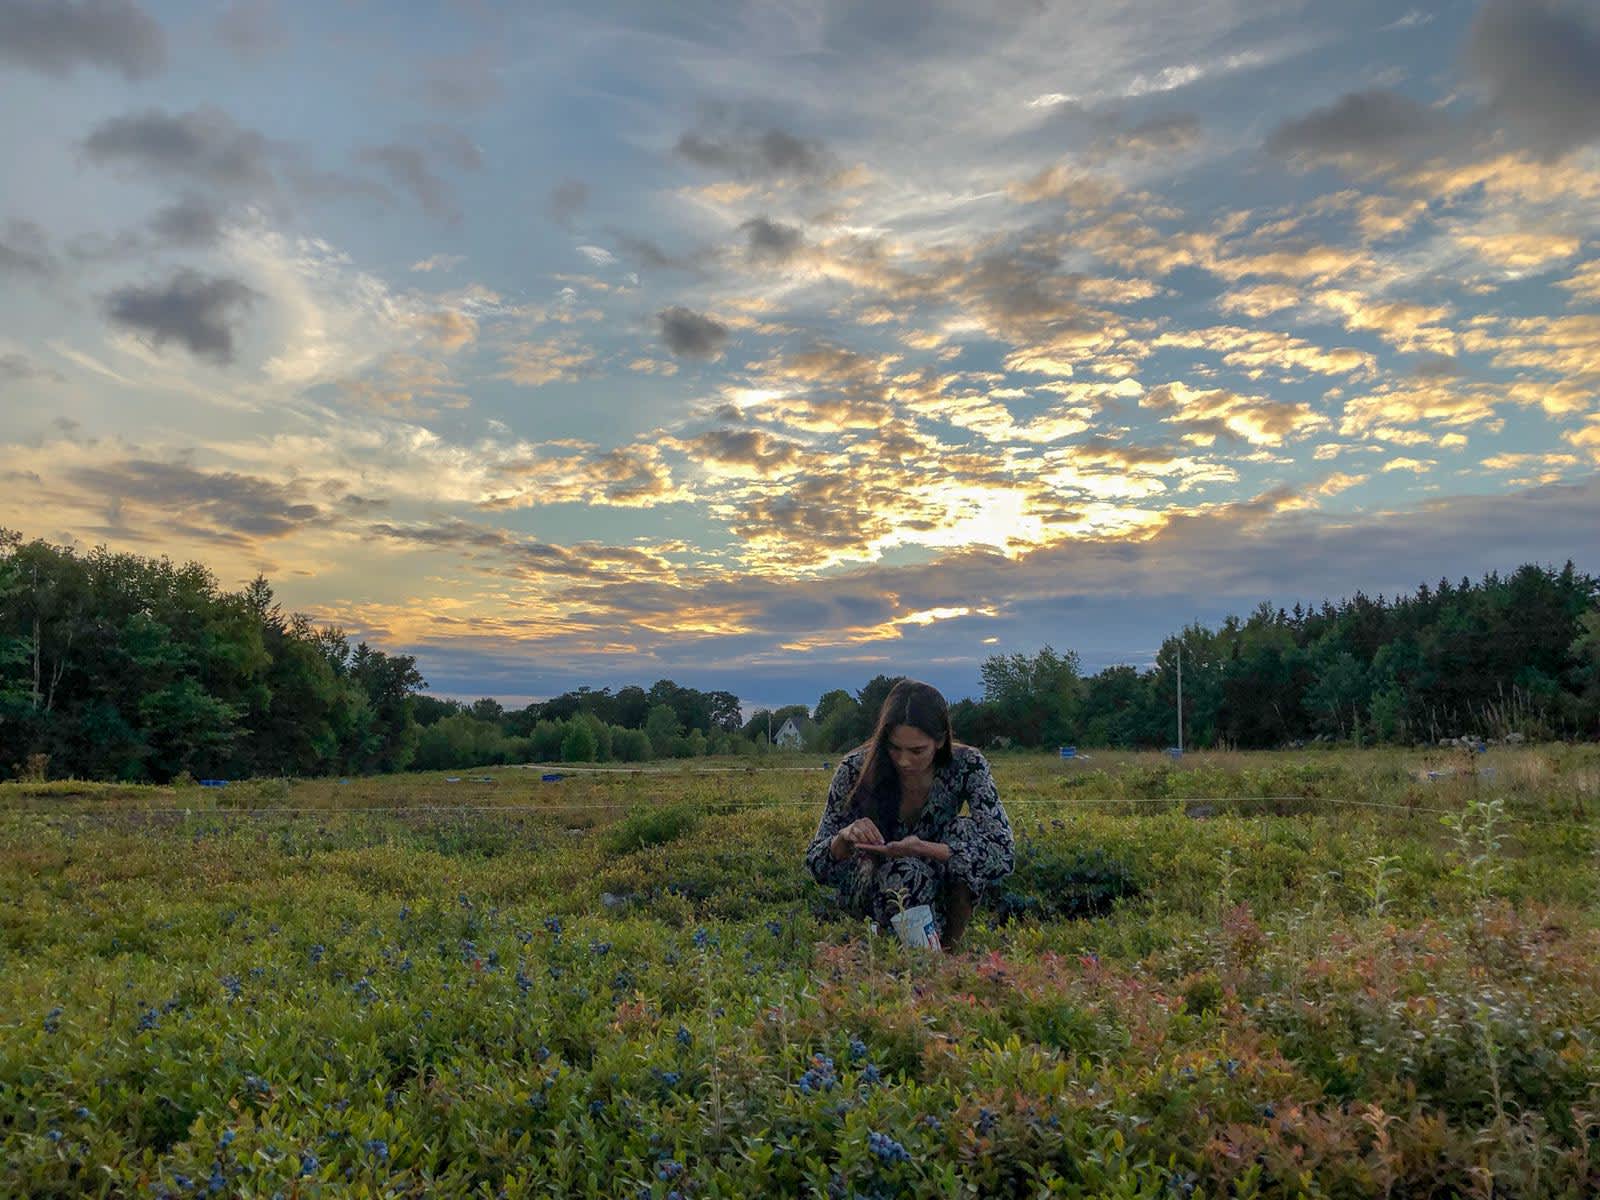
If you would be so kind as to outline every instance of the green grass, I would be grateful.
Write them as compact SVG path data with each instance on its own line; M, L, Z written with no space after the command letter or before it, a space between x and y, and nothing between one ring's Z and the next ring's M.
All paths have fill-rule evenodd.
M558 784L512 768L381 779L246 782L221 789L112 787L72 783L0 786L0 1196L129 1195L883 1196L1592 1195L1600 1178L1599 748L1499 749L1475 760L1442 751L1162 756L1093 753L1088 762L992 756L1021 848L1019 869L978 920L962 953L938 959L904 949L841 917L801 868L829 777L818 756L667 764L662 771L566 774Z

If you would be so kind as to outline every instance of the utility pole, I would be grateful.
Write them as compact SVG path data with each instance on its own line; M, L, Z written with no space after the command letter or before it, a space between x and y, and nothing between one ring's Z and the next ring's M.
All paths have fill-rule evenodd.
M31 697L33 709L36 713L43 698L41 688L41 657L42 635L40 612L38 576L38 562L33 563L33 597L34 605L33 628L33 688Z
M1182 677L1181 642L1177 645L1177 747L1180 754L1183 750L1183 720Z

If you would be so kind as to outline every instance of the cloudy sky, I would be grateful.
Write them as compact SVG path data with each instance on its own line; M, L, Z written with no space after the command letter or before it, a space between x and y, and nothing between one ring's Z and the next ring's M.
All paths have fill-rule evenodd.
M1148 660L1161 637L1188 621L1543 562L1600 570L1600 26L1593 5L1561 0L1304 3L1290 0L645 0L572 3L0 0L0 524L33 538L207 562L230 588L264 571L286 605L416 656L437 693L514 698L667 677L765 702L805 701L891 670L972 694L984 656L1051 645L1078 650L1088 667Z

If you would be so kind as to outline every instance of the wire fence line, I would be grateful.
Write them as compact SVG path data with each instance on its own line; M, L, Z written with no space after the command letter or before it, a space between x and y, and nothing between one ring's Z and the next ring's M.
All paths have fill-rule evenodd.
M541 813L607 811L634 811L644 807L643 802L557 802L536 804L444 805L257 806L232 806L202 809L182 808L173 805L132 807L18 808L3 811L21 814L106 816L128 814L182 814L192 816L233 815L294 815L363 813L370 814L449 813ZM1001 800L1005 808L1041 805L1060 807L1093 804L1215 804L1251 800L1280 802L1306 799L1298 796L1249 797L1084 797L1066 798L1018 797ZM812 798L746 802L710 800L704 806L712 813L794 808L821 809L822 803Z
M305 816L518 814L558 816L596 812L635 812L647 807L644 802L559 801L535 804L457 805L242 806L195 809L174 806L0 807L0 817L64 818L179 817L198 819L217 817L301 817ZM1102 805L1155 805L1182 806L1272 803L1355 807L1413 815L1456 816L1462 809L1343 797L1291 795L1238 795L1232 796L1134 797L1015 797L1001 800L1005 809L1081 809ZM713 814L806 809L820 812L822 805L813 797L752 802L708 801L704 807ZM1600 829L1600 822L1501 813L1497 819L1512 823L1590 830Z
M792 765L780 766L699 767L689 768L587 766L567 764L507 764L494 766L487 769L559 772L563 774L609 774L628 775L649 774L673 776L682 775L743 774L767 774L783 772L820 772L834 769L829 761L821 765L807 766Z

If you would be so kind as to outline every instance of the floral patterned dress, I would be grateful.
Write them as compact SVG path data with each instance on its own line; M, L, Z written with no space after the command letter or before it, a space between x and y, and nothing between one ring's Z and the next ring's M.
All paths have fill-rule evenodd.
M837 888L842 905L855 916L872 918L885 929L903 897L906 908L925 903L934 909L939 930L944 930L943 893L950 880L961 880L977 897L1014 870L1014 837L985 758L973 747L955 745L950 763L936 769L929 795L910 828L898 830L898 837L912 836L948 845L953 853L943 864L918 857L884 858L861 852L836 862L828 850L833 837L861 815L851 809L849 796L861 773L866 751L860 747L841 760L830 785L827 803L816 834L805 854L807 867L819 883Z

